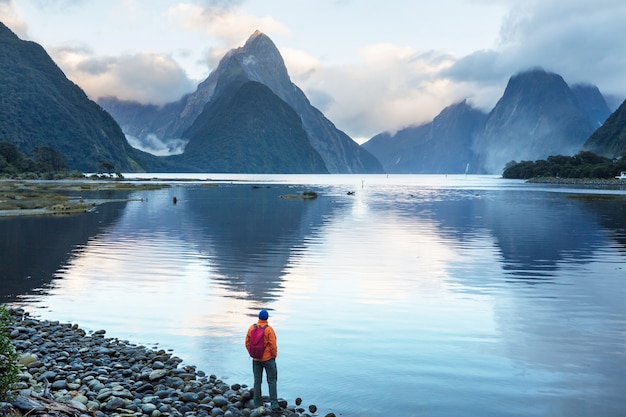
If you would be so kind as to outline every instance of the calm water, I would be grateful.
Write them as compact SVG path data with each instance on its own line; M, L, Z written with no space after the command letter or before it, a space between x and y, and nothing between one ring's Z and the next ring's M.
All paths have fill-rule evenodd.
M279 394L293 404L295 396L318 406L320 416L331 411L343 416L626 416L626 190L602 191L534 185L492 177L460 176L326 176L210 176L219 186L196 182L174 183L171 189L115 195L145 200L104 204L94 213L70 217L0 219L1 300L14 302L42 318L78 323L87 330L106 329L109 336L166 349L203 370L234 383L252 383L251 365L242 341L259 308L267 308L279 339ZM313 189L320 195L316 200L285 199L278 196Z

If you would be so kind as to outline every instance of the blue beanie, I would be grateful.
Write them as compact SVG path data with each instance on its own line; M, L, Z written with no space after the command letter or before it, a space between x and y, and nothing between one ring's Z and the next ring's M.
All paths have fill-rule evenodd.
M259 319L262 320L267 320L269 316L268 312L264 309L260 311L259 315Z

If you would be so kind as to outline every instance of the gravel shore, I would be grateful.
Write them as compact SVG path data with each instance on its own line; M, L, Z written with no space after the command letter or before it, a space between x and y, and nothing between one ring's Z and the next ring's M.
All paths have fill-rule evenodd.
M258 417L266 415L294 417L316 416L316 405L303 406L299 398L295 399L295 406L283 399L278 400L282 410L273 413L266 407L253 408L251 389L242 384L228 384L189 365L180 367L182 359L160 350L155 350L113 338L105 337L105 330L99 330L89 334L76 325L35 319L20 309L9 309L13 321L9 327L9 335L19 355L22 367L13 402L0 403L0 415L96 417L163 417L167 416L230 417ZM332 412L325 417L335 417Z
M619 179L607 179L585 178L567 178L545 177L537 177L526 180L527 182L532 183L555 184L570 185L577 185L593 187L626 187L626 182Z

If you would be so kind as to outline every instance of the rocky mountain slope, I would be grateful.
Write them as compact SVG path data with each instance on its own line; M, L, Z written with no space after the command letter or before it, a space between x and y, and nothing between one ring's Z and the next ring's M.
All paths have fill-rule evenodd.
M447 107L429 123L414 127L405 128L393 135L386 133L376 135L362 146L378 157L387 173L456 173L475 172L478 156L472 151L472 144L475 137L483 128L487 115L481 111L470 106L465 100L459 103Z
M580 105L575 95L560 75L537 69L521 73L511 77L502 97L488 116L483 132L474 143L474 151L480 156L479 163L487 173L501 173L504 166L511 161L544 159L551 155L572 155L580 151L586 140L598 126L590 121L590 112Z
M605 123L592 134L586 142L584 146L585 149L600 155L610 158L626 157L626 99L618 109L609 116Z
M240 84L236 83L231 84L228 89L209 103L184 135L190 139L183 154L170 157L182 164L202 171L209 167L211 172L254 173L328 173L323 160L311 145L300 118L294 110L277 96L266 85L253 81L246 81Z
M571 90L574 95L577 104L579 108L587 118L593 127L596 128L600 127L607 119L611 112L606 99L595 85L587 84L575 84L571 86Z

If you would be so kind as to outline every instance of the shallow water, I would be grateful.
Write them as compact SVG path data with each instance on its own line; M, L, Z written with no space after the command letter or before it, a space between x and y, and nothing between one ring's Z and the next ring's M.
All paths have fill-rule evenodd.
M65 218L28 218L0 219L2 239L1 296L44 318L78 323L87 330L106 329L109 336L171 350L187 362L234 383L251 383L251 365L243 345L244 334L260 308L267 308L279 342L279 395L292 403L297 396L318 407L320 416L330 411L342 416L455 416L624 416L626 410L626 192L527 184L485 176L250 176L211 175L214 182L175 182L170 189L132 193L133 202L99 205L97 212ZM318 199L310 201L280 198L281 195L316 190Z

